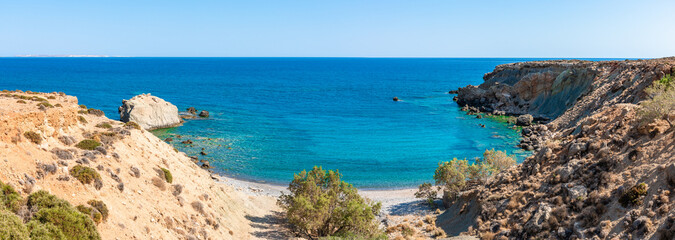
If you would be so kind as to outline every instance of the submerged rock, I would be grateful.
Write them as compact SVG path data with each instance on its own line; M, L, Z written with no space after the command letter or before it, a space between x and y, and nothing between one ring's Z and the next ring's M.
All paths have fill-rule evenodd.
M173 127L181 124L181 118L179 117L178 110L176 106L157 97L149 94L142 94L134 97L129 100L123 100L123 104L117 109L120 114L120 120L123 122L128 122L132 121L137 123L144 129L149 130L163 128Z
M199 114L200 117L209 117L210 115L208 111L204 110L202 110Z
M191 114L195 115L197 110L193 107L190 107L186 109L187 112Z

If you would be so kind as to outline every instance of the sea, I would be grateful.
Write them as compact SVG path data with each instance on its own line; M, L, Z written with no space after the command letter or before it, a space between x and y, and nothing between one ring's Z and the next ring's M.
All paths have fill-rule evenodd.
M160 138L174 138L169 144L191 156L209 161L216 173L245 180L284 185L293 179L294 174L320 166L324 169L338 170L346 182L363 189L393 189L414 187L423 182L432 182L434 171L440 162L458 158L472 161L488 149L502 150L522 161L529 153L515 147L519 141L519 132L503 122L466 115L447 92L468 85L477 85L483 82L482 76L500 64L542 59L490 58L152 58L120 57L116 58L0 58L0 89L66 93L77 97L80 104L103 110L109 119L119 120L118 108L124 100L139 94L150 93L176 105L181 112L191 107L210 112L210 117L188 120L180 127L152 131ZM191 146L180 142L188 139L194 142ZM401 101L392 101L395 96Z

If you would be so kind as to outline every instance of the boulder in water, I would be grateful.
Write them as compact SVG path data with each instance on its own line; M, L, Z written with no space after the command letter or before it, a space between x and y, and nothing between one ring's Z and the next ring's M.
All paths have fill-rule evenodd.
M186 111L191 114L195 115L197 110L193 107L188 107Z
M200 117L209 117L209 115L210 115L208 111L204 110L202 110L199 114Z
M393 97L393 101L399 101L399 98L397 97Z
M173 127L178 125L182 122L176 106L157 97L149 94L142 94L134 97L129 100L123 100L123 104L117 109L120 114L120 120L123 122L135 122L140 125L143 129L149 130L163 128Z

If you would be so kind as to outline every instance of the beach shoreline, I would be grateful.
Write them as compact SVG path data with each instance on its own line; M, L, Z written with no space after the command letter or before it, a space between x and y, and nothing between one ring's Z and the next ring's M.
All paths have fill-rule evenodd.
M417 214L422 215L427 214L433 210L426 205L422 200L415 198L414 193L418 190L415 188L406 188L402 189L357 189L362 196L378 202L382 202L382 210L384 214L391 215L400 215ZM250 196L265 196L277 198L282 195L283 192L288 193L287 186L278 185L278 184L256 182L240 179L234 177L218 174L216 182L230 186L236 190L244 193Z

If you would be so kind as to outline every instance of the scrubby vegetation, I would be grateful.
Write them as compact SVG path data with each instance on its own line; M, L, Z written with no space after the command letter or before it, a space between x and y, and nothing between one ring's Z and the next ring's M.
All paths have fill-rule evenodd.
M476 158L474 162L470 164L466 159L464 160L453 159L453 160L440 163L433 176L438 190L443 192L444 197L454 198L461 191L467 186L467 182L475 182L480 183L485 181L489 177L499 172L512 166L516 163L515 158L506 154L505 152L492 149L484 151L483 158ZM418 198L424 198L432 207L438 191L435 191L430 183L424 183L419 186L419 191L414 195Z
M645 125L663 117L670 112L675 110L675 90L673 84L673 79L675 77L668 74L659 80L654 82L651 86L645 89L645 91L648 95L648 99L640 103L640 110L638 113L640 125ZM675 123L671 122L668 118L664 118L672 127Z
M29 239L29 233L26 227L22 222L20 218L12 213L6 210L0 210L0 239L15 240L25 240Z
M31 213L16 215L8 210L0 210L0 239L35 239L64 240L68 239L85 240L92 240L101 239L97 231L94 222L85 215L79 212L66 201L58 198L42 190L29 195L25 202L26 206L19 206L23 209L28 209ZM24 203L19 196L18 202Z
M103 201L97 200L90 200L86 203L88 204L99 212L102 216L103 221L107 220L109 213L107 206Z
M163 178L167 181L165 182L172 183L173 179L171 172L168 169L164 168L160 168L162 173Z
M38 107L43 106L48 108L52 108L55 107L48 102L41 102L37 104Z
M96 127L101 128L107 129L111 129L112 127L112 125L108 123L103 122L98 124L97 123Z
M130 129L134 129L141 130L141 129L140 125L135 122L131 121L126 123L125 122L124 127L126 127Z
M314 167L310 172L304 171L294 175L294 179L288 187L290 194L282 194L278 200L278 205L283 209L285 217L295 233L312 239L331 236L346 237L351 239L366 238L378 238L384 234L376 219L376 215L380 210L381 204L362 198L355 187L341 180L341 174L336 171L326 171L319 167Z
M87 113L90 114L97 116L99 116L99 117L104 115L104 112L98 109L89 108L88 110L87 108Z
M19 209L20 206L22 201L21 196L17 193L13 187L7 184L4 184L0 182L0 202L1 204L0 209L5 208L8 210L15 212Z
M27 139L36 144L41 144L42 140L42 139L41 135L35 132L31 131L28 131L24 133L24 135Z
M77 165L70 169L70 175L74 177L84 184L89 184L95 181L101 181L101 177L100 176L96 170L92 168L80 165Z
M625 207L632 205L638 205L642 203L643 197L647 195L647 184L645 183L640 183L632 187L627 191L620 197L619 202Z
M101 143L95 140L90 139L86 139L79 142L79 143L75 145L78 148L86 150L93 150L97 147L101 146Z

